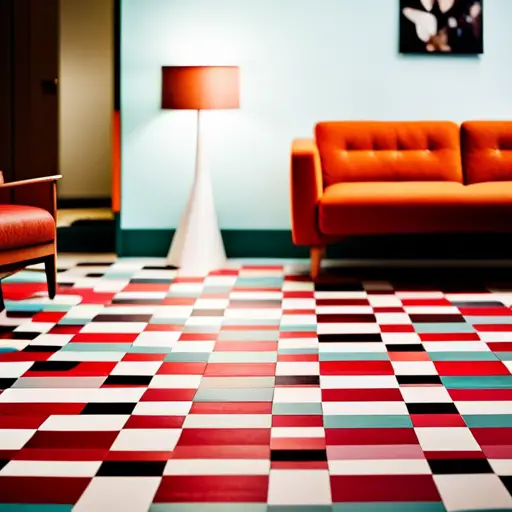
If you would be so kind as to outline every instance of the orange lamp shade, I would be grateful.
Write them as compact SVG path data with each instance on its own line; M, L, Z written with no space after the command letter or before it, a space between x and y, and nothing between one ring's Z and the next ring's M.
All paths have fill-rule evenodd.
M193 110L239 109L239 68L234 66L164 66L162 70L162 109Z

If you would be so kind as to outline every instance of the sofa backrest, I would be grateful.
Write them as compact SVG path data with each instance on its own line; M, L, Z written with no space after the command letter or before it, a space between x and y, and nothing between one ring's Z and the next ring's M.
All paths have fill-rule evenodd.
M378 121L343 121L339 122L322 122L316 125L315 134L321 160L325 187L339 182L384 181L453 181L462 182L463 177L460 150L460 130L456 123L445 121L394 121L390 122Z
M470 184L491 181L512 181L512 121L467 121L462 124L461 129L462 154L465 183Z

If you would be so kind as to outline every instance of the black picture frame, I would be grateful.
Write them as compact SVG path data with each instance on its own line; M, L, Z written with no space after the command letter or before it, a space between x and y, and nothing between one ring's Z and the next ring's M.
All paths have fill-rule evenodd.
M447 11L443 13L437 0L399 0L399 7L399 53L404 54L445 55L479 55L484 53L484 0L455 0L452 7ZM417 23L409 18L414 17L425 27L429 24L423 20L436 18L437 31L427 43L418 36ZM480 13L475 17L470 16L479 9L471 8L478 4ZM432 2L433 6L430 11L424 6ZM406 8L408 16L403 12Z

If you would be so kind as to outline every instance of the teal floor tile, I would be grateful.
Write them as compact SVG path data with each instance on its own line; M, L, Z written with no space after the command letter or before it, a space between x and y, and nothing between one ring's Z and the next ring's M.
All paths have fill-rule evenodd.
M128 353L145 354L169 354L172 349L171 347L149 346L133 346L133 345L129 348Z
M334 503L332 508L333 512L446 512L446 509L441 502L390 502L384 503L380 502L370 502L366 503Z
M283 332L316 332L317 328L317 324L313 324L309 325L281 325L279 329Z
M84 317L71 317L65 316L59 320L58 324L61 325L70 325L83 326L91 322L93 318L96 315L92 315L88 318Z
M494 352L494 354L499 360L504 361L512 361L512 352Z
M54 302L46 304L45 303L43 311L48 312L66 312L70 311L73 306L74 305L65 304L61 304Z
M468 323L417 323L413 324L414 328L417 333L462 333L475 332L473 325Z
M322 408L321 403L273 403L272 414L277 415L322 415Z
M448 389L508 389L512 388L512 375L505 375L503 376L473 376L451 377L441 377L442 384Z
M508 324L512 324L512 311L510 316L498 316L500 317L492 316L466 316L465 318L466 322L470 323L474 325L483 325Z
M70 342L62 347L59 351L66 352L121 352L125 353L129 351L132 346L130 343L80 343Z
M429 350L428 354L432 361L486 361L497 360L496 355L492 352L488 351L478 352L430 352Z
M507 428L512 427L512 415L506 414L501 415L499 414L490 414L488 415L463 415L463 419L466 423L469 428Z
M260 503L255 504L251 503L159 503L151 505L148 512L267 512L267 505Z
M413 426L409 415L338 415L336 416L331 415L327 416L324 416L324 427L327 428L389 428L410 428Z
M267 512L332 512L332 505L306 505L302 506L298 505L288 505L290 506L282 505L272 505L268 507Z
M165 356L164 362L208 362L211 352L172 352Z
M309 354L307 355L317 354L319 353L318 348L307 348L303 349L295 348L279 348L278 350L278 354L281 354L286 355L284 354L293 355L297 355L299 354L304 355Z
M5 300L5 306L7 311L12 312L24 312L37 313L43 311L47 305L46 304L28 303L24 301L15 301Z
M243 277L238 277L235 284L234 289L241 288L270 288L281 289L284 281L283 277Z
M209 294L213 294L218 295L225 294L227 299L227 297L232 290L231 286L223 286L205 285L202 294L204 295Z

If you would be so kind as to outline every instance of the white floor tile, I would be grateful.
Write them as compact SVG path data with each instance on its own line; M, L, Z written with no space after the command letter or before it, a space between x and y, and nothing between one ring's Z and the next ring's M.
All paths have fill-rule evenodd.
M278 362L276 366L276 376L316 376L320 375L320 366L318 362Z
M325 431L323 427L273 427L271 430L271 437L274 438L325 438Z
M179 337L181 336L181 332L177 331L156 332L152 331L147 331L139 334L132 346L151 347L174 347L178 341Z
M26 371L28 371L33 364L31 361L27 362L6 362L0 361L0 378L9 378L9 379L21 377Z
M323 402L322 407L324 415L404 415L408 415L408 410L406 404L403 402L398 401L394 402L371 402Z
M111 375L140 376L154 376L163 363L162 361L120 361L114 368L111 373Z
M268 499L268 505L330 505L332 502L330 484L329 471L317 470L273 470L270 473Z
M453 401L448 391L443 387L437 386L433 387L415 386L405 386L400 388L400 391L406 403L449 403Z
M181 434L181 429L127 429L121 431L111 447L111 451L172 451L175 447Z
M203 375L187 375L158 375L154 377L149 384L149 388L168 389L198 389Z
M146 327L148 323L142 322L92 322L85 325L80 331L80 333L141 333Z
M49 461L11 460L0 472L0 477L4 476L41 477L94 477L103 461Z
M373 376L360 375L356 376L320 376L320 385L322 389L375 389L384 388L382 389L398 388L399 386L398 382L395 376Z
M277 387L274 391L274 395L273 399L274 403L321 403L321 392L320 388L306 388L295 387L291 388L285 387Z
M32 429L0 429L0 450L19 450L29 441L31 437L35 434L36 430Z
M150 401L142 401L137 404L132 414L134 415L153 416L186 416L190 411L193 402L182 401L184 402L172 402Z
M392 365L395 373L395 375L437 375L437 370L433 362L429 361L392 361Z
M317 327L318 334L373 334L380 333L380 325L373 323L320 323Z
M422 428L414 428L421 446L424 451L480 451L480 447L469 429L465 427L426 427Z
M82 495L73 509L73 512L112 512L117 510L125 512L147 512L153 500L162 478L154 477L135 478L131 477L96 477L91 482Z
M446 508L447 512L475 511L488 510L498 510L503 509L510 510L512 507L512 498L497 475L491 474L469 474L465 475L435 475L434 480Z

